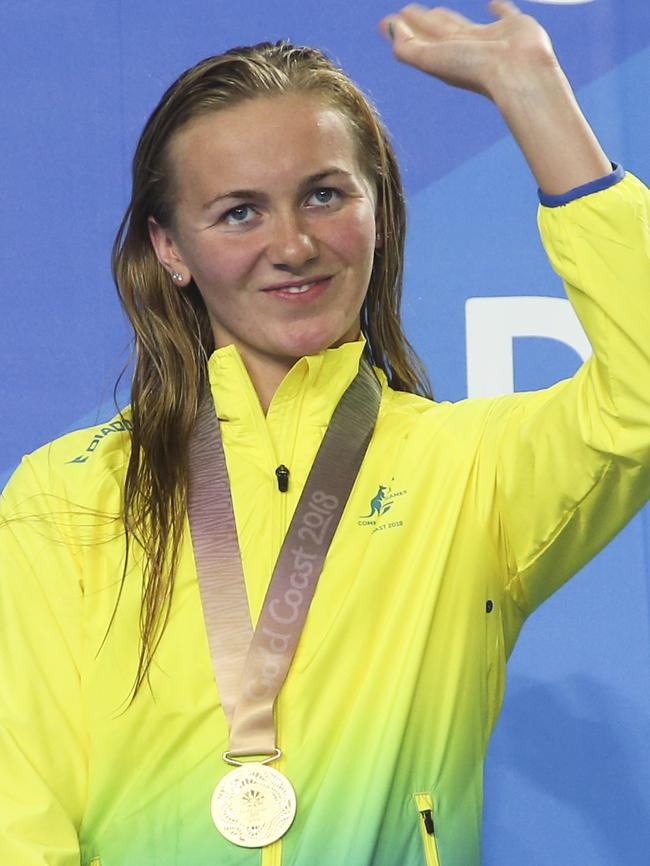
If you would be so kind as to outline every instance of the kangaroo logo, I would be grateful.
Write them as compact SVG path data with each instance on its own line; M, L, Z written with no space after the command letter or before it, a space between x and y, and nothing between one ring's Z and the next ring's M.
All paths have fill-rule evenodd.
M374 516L380 516L388 512L393 504L392 502L384 503L387 487L383 485L379 485L377 492L370 502L371 510L369 514L362 517L362 519L368 519Z

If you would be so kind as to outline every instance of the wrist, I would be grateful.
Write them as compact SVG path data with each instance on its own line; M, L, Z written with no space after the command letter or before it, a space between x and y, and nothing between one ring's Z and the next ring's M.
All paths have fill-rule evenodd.
M506 119L513 112L524 110L534 110L539 111L541 107L552 111L554 106L573 98L569 83L555 56L555 54L538 61L524 60L516 61L506 60L495 69L488 86L488 95Z
M554 57L554 61L532 67L518 65L506 74L501 74L493 88L493 98L524 154L541 190L548 195L559 195L608 174L611 170L610 163L584 117L567 80Z

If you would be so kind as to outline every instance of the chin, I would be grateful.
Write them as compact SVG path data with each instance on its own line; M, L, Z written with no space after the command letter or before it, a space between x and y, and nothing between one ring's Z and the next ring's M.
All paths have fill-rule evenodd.
M317 354L330 348L335 348L345 343L355 341L360 337L360 325L355 325L354 327L348 328L343 332L332 329L318 328L305 328L290 341L294 348L289 352L293 358Z

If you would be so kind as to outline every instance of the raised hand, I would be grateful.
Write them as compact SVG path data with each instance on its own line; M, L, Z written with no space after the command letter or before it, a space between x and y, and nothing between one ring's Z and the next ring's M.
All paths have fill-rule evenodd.
M490 24L478 24L448 8L429 9L419 4L410 4L383 19L379 27L392 42L395 58L452 85L485 95L495 102L520 146L542 191L551 194L559 194L609 173L611 165L582 114L567 80L557 61L548 34L535 19L520 12L514 4L505 0L492 0L488 6L498 19Z
M479 24L448 8L440 7L429 9L417 3L408 4L402 10L383 19L380 26L387 37L392 39L393 51L396 58L442 80L451 85L476 92L495 99L501 90L510 86L533 68L556 72L558 66L548 34L535 19L520 12L514 4L505 0L494 0L488 5L498 20L488 24Z

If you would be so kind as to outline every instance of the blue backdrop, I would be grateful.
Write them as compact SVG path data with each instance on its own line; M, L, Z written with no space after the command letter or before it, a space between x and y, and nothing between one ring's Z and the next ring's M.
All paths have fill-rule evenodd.
M589 350L540 247L535 228L536 187L495 109L477 97L455 91L393 61L375 25L383 15L397 8L384 0L286 0L282 1L158 0L2 0L3 25L0 158L3 165L0 262L4 301L0 323L3 422L0 429L0 483L6 480L22 454L68 430L112 416L112 385L128 356L128 335L108 272L110 244L128 198L130 158L141 127L165 87L187 66L232 45L285 37L327 49L374 100L393 134L408 193L410 226L405 303L407 330L428 366L438 399L543 387L572 373ZM650 513L647 507L595 561L553 598L530 621L511 660L505 708L492 741L487 769L484 856L485 866L631 866L650 863L650 734L649 643ZM523 0L522 9L536 15L549 30L582 105L612 159L648 181L650 177L650 5L647 0ZM458 0L454 8L485 21L489 17L482 1Z

